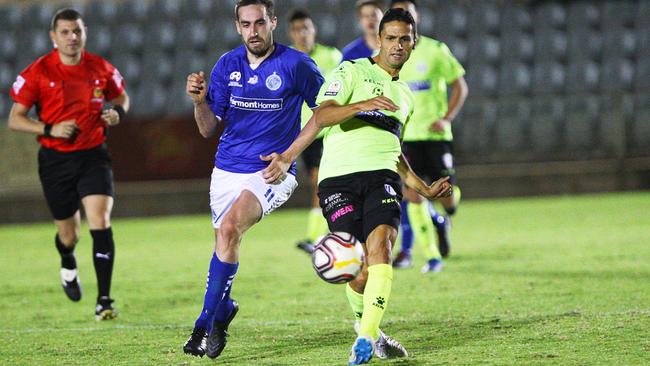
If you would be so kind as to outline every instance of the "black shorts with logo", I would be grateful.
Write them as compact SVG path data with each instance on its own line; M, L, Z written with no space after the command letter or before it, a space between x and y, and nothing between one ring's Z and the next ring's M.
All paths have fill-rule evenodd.
M389 170L378 170L374 171L361 172L325 179L319 183L319 201L331 232L340 231L351 233L361 242L365 242L369 234L379 225L386 224L398 228L401 215L400 202L402 198L401 185L401 180L398 174Z
M42 147L38 152L39 176L47 203L55 219L62 220L71 217L79 208L80 201L83 197L96 194L114 196L113 174L110 155L105 144L91 149L71 152L62 152Z
M313 141L303 152L301 156L307 170L308 171L319 167L321 158L323 151L323 138L318 138Z
M428 183L430 183L445 176L450 176L449 182L454 185L456 184L455 170L453 162L453 144L449 141L410 141L403 143L402 150L405 156L414 172Z

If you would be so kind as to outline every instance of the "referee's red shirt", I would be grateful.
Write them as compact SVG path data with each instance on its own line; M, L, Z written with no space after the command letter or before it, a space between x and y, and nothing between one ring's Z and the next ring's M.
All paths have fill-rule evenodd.
M56 124L63 121L74 119L79 127L79 135L73 140L39 136L38 141L42 146L64 152L90 149L105 142L105 123L101 118L102 108L104 101L109 101L121 95L124 89L124 81L118 70L106 60L99 56L84 51L80 63L74 66L64 65L56 49L37 60L20 73L10 91L12 99L28 108L36 104L36 111L40 120L47 124Z

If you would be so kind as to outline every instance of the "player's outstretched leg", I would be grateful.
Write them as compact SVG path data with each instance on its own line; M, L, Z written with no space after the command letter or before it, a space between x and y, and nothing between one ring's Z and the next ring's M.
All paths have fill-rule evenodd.
M374 343L370 337L358 337L352 347L349 360L349 365L355 365L364 364L368 363L371 359L373 355L374 351Z
M215 358L219 356L225 347L227 342L228 332L227 334L228 327L238 312L239 310L239 304L234 300L226 297L222 302L226 302L225 308L230 310L224 314L229 314L225 320L220 320L215 317L212 330L207 340L207 355L211 358Z
M408 204L408 200L403 200L400 204L402 213L401 217L400 228L402 241L401 242L401 249L394 259L392 264L394 268L408 268L412 267L412 258L411 253L414 240L413 231L411 227L407 211Z
M189 354L195 356L203 357L206 353L206 349L207 329L199 327L195 327L192 332L189 338L185 343L183 347L184 354Z
M419 203L410 202L407 207L408 215L411 221L411 224L414 230L415 241L419 245L423 247L427 261L422 268L422 273L436 273L442 271L442 257L435 242L434 226L429 216L429 204L427 201Z
M444 258L448 257L451 249L451 244L449 236L450 220L448 216L446 217L439 214L433 205L433 203L429 202L429 212L432 221L435 227L438 240L438 248L441 255Z
M61 266L60 275L63 289L67 297L71 300L76 302L80 300L82 296L82 291L79 279L76 261L74 254L74 246L66 247L60 239L58 233L55 235L55 244L58 251L61 256Z

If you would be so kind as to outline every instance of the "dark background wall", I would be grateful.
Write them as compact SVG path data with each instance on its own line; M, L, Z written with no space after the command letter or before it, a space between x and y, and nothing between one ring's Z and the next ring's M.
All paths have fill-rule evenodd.
M465 198L643 189L650 188L650 1L485 1L421 1L420 33L445 41L467 70L470 93L464 109L453 124L459 177ZM110 142L118 186L117 216L207 212L207 181L217 140L203 140L195 129L190 104L184 94L185 75L194 70L209 71L220 54L241 43L232 22L232 1L188 0L98 1L73 2L6 2L0 5L0 119L7 115L11 103L7 93L18 71L51 48L46 29L54 9L67 4L82 10L89 28L88 49L107 57L124 74L134 107L126 123L111 130ZM4 158L0 166L0 222L50 218L41 200L34 162L36 145L32 137L9 132L0 124L0 152ZM286 13L294 6L309 8L317 24L320 42L341 47L359 35L354 14L354 0L277 0L279 24L275 39L286 43ZM306 205L306 187L301 187L289 204Z

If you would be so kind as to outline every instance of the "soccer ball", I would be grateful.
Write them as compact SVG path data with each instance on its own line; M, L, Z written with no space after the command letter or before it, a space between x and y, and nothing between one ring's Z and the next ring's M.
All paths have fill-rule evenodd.
M346 283L352 280L359 274L364 258L363 248L360 242L351 234L344 232L334 232L326 235L319 240L312 254L312 263L315 270L319 277L325 281L331 283Z

